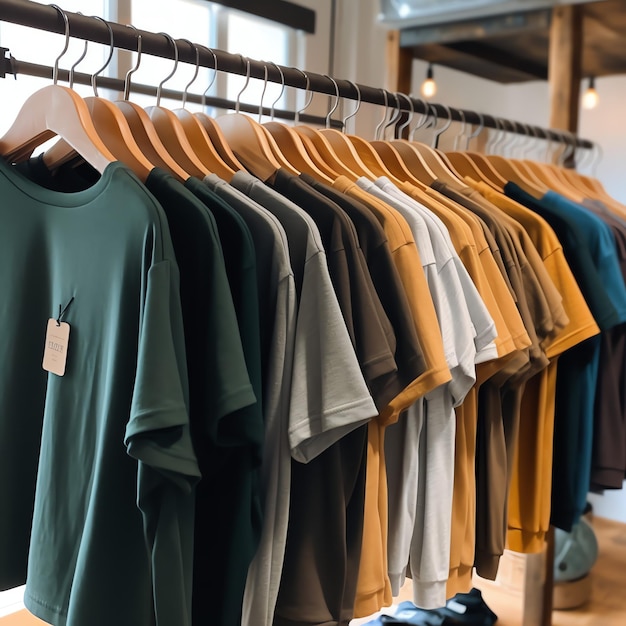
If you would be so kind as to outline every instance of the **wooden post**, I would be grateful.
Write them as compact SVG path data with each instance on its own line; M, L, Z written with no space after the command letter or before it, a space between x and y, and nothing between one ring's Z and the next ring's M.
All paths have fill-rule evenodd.
M550 35L549 64L548 73L551 98L551 107L550 124L552 128L565 130L576 134L578 129L579 105L579 96L581 76L582 56L582 5L567 5L553 8Z
M548 531L546 539L547 544L546 551L546 567L544 584L543 603L543 609L541 626L551 626L552 622L553 601L554 587L554 568L555 546L555 528L551 525Z
M387 65L385 88L391 92L400 92L408 95L411 91L412 83L412 64L413 58L410 49L400 47L400 31L396 30L392 30L387 33L386 55ZM396 124L396 128L404 123L407 118L403 114ZM405 137L408 136L408 127L405 131Z
M410 49L400 47L400 31L396 30L392 30L387 33L387 44L386 49L387 67L385 84L385 88L392 92L401 92L407 94L411 92L412 56Z

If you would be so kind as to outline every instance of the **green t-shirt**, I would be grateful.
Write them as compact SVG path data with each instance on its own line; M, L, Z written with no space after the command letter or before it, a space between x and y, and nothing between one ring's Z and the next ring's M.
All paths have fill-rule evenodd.
M19 579L27 545L23 540L32 522L25 604L34 615L60 626L148 625L159 624L190 624L190 569L193 545L193 495L199 472L190 435L188 411L188 382L177 267L165 216L156 200L124 165L113 162L94 185L79 192L65 193L46 189L0 162L0 264L4 269L0 276L5 297L0 307L0 319L5 330L0 336L0 348L9 372L0 378L0 494L6 503L0 521L2 580ZM46 325L73 298L62 319L71 326L65 376L46 374L41 367Z
M258 546L262 528L261 500L259 474L261 465L265 430L263 417L260 330L255 247L250 230L243 219L233 208L198 179L189 178L184 185L208 207L215 219L224 253L227 273L235 308L248 371L257 402L241 409L222 421L220 433L221 447L213 456L214 480L202 481L196 500L196 525L200 519L204 528L212 527L212 533L196 534L193 614L194 622L223 626L240 623L245 585L249 567ZM216 498L221 504L219 515L215 512Z

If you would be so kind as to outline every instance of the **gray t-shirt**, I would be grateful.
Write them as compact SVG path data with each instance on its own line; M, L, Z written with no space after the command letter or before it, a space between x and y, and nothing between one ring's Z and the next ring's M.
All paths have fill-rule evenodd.
M287 237L290 261L295 281L296 320L288 398L284 398L288 405L287 435L281 444L294 459L301 462L309 462L342 437L371 419L377 412L362 375L329 275L324 249L315 223L303 210L247 173L238 172L231 181L232 185L266 208L281 224ZM276 496L281 515L269 531L272 547L262 548L252 565L244 602L244 624L251 626L271 626L279 588L288 522L288 499L283 491ZM290 470L283 466L283 474ZM271 553L273 561L267 562Z

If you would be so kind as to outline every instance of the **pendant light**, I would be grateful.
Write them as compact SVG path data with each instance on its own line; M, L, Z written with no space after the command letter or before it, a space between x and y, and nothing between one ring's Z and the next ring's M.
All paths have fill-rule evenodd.
M587 110L594 109L599 103L599 97L597 92L595 88L595 77L591 76L589 79L589 83L587 88L584 93L582 99L582 107Z
M424 98L431 98L435 95L437 90L437 86L435 80L434 81L433 65L429 64L427 71L426 77L425 81L421 84L421 93Z

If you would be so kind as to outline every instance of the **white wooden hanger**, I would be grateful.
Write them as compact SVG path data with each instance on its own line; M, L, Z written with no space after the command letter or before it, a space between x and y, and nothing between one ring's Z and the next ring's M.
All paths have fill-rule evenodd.
M235 109L234 113L223 114L217 117L216 121L238 159L244 164L247 170L261 180L266 181L273 177L277 170L283 168L295 174L300 174L292 166L279 157L280 151L268 131L249 116L240 113L240 99L243 92L247 88L250 77L250 60L245 58L246 70L246 80L236 98Z
M65 140L84 159L98 171L102 173L110 163L116 160L104 143L95 128L86 103L75 91L57 84L59 59L66 53L69 43L69 21L67 15L56 5L51 5L62 15L65 25L65 46L55 61L53 72L53 84L38 90L26 100L12 125L0 139L0 154L13 163L29 158L35 148L56 135Z

